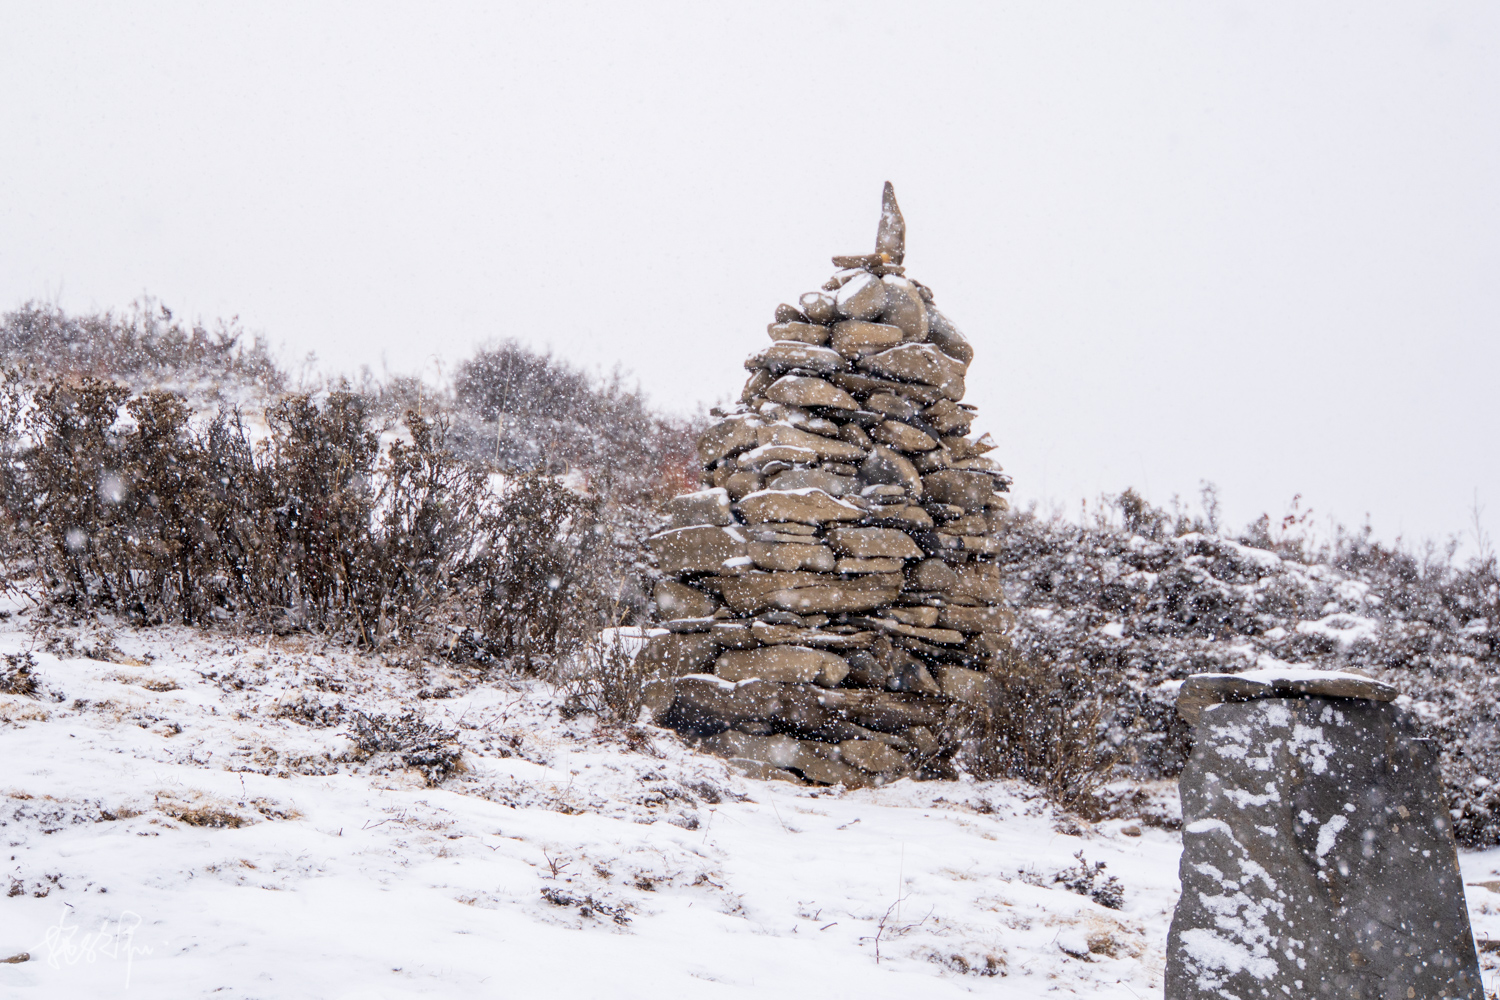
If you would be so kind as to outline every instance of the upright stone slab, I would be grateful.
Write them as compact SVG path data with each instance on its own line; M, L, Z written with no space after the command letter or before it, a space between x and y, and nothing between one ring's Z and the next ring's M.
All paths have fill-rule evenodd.
M1184 822L1181 896L1169 934L1165 1000L1244 1000L1289 997L1401 1000L1444 997L1483 1000L1482 984L1434 747L1417 738L1407 718L1392 703L1394 688L1356 675L1258 671L1243 675L1199 675L1184 683L1178 706L1193 725L1194 749L1180 782Z

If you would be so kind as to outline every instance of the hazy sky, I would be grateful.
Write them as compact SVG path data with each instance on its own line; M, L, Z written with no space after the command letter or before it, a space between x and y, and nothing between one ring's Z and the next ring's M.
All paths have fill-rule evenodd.
M0 3L0 310L41 298L74 310L120 308L147 291L186 316L236 315L293 359L315 350L327 370L447 371L478 343L511 336L593 368L627 367L659 405L684 410L737 395L775 305L821 284L832 256L871 248L883 180L894 181L909 227L907 266L977 346L968 386L1021 497L1077 508L1080 499L1134 485L1159 502L1216 481L1232 523L1283 510L1299 492L1316 512L1410 538L1462 531L1476 492L1500 531L1500 393L1500 5L1425 3L1049 3L151 4Z

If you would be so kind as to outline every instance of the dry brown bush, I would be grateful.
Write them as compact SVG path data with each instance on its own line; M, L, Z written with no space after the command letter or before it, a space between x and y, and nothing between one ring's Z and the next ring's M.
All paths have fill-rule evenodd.
M254 448L236 415L221 415L199 431L182 396L154 389L132 399L124 386L89 378L46 382L34 389L4 502L7 519L54 601L83 610L106 609L140 624L181 623L284 632L305 630L348 639L376 651L417 644L454 657L536 669L566 654L604 622L599 611L620 579L618 534L600 521L598 499L576 494L539 472L516 475L492 484L485 470L452 454L443 420L407 413L407 439L380 449L362 397L349 392L287 397L267 410L271 438Z

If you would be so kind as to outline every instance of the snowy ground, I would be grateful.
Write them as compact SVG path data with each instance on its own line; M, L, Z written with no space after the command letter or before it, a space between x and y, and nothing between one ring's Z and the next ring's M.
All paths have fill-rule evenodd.
M1175 833L1127 821L1080 827L1020 784L903 783L852 793L747 780L656 730L599 730L587 716L564 722L542 685L472 686L433 667L390 667L319 650L296 639L252 643L169 629L135 632L33 625L34 613L0 622L0 654L33 654L41 698L0 695L0 816L10 895L0 897L0 959L26 951L30 961L0 965L0 993L7 997L99 997L127 990L168 997L592 997L766 995L937 997L974 992L1003 996L1159 997L1165 936L1177 889ZM395 712L413 704L460 735L465 771L434 789L415 771L349 761L348 712ZM1465 856L1469 893L1479 938L1500 939L1500 852ZM1124 908L1110 910L1052 881L1080 849L1125 884Z

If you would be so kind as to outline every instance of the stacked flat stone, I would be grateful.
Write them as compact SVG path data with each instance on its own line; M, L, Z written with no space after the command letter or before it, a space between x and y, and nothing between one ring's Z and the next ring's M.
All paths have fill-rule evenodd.
M838 270L824 287L778 307L768 330L772 343L745 362L751 374L738 406L721 417L697 442L706 488L671 500L667 527L648 541L662 579L653 594L663 632L650 638L639 661L657 677L647 688L650 715L761 776L855 785L916 773L949 774L968 719L989 702L988 666L1006 649L1010 620L993 554L1009 478L985 455L995 447L989 436L970 437L975 408L962 402L972 347L934 303L932 292L903 273L904 222L887 183L875 254L833 258Z

